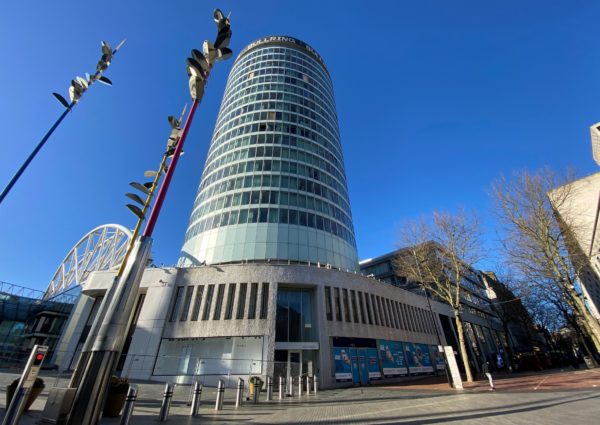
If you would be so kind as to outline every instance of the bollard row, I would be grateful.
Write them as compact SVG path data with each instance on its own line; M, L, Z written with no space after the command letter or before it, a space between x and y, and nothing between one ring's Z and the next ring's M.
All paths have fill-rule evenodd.
M130 421L132 416L135 403L137 399L137 385L130 385L126 397L124 410L120 421L120 425L128 425Z
M164 422L168 420L169 413L171 401L173 396L173 385L169 383L166 383L165 386L161 408L159 415L159 421Z
M202 390L202 385L197 381L195 381L193 387L192 399L191 406L191 411L190 416L194 417L198 416L198 409L200 405L201 396Z

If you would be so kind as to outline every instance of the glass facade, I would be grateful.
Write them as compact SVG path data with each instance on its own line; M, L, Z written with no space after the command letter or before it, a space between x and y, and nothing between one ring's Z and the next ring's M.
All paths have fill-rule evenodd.
M205 261L210 264L250 260L286 260L302 262L320 262L344 269L354 270L358 268L354 234L332 85L328 72L320 56L303 42L287 37L267 37L251 44L238 56L229 77L182 249L179 266L198 265Z

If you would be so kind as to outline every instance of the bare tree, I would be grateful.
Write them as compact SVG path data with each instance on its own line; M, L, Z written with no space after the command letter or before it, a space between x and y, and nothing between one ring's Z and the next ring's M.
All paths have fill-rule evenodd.
M567 183L573 181L572 172L561 178L547 167L534 174L524 171L515 174L512 179L501 178L494 183L492 192L498 214L503 225L502 240L509 263L520 273L522 280L538 289L536 293L555 306L563 315L565 320L573 325L578 333L584 335L592 341L596 353L600 352L600 329L597 322L592 318L578 294L576 287L581 269L589 261L581 249L576 249L574 239L569 235L576 230L576 223L568 222L566 218L558 219L555 212L571 201L573 187ZM551 199L547 196L551 191Z
M478 216L462 211L456 214L441 212L434 212L431 220L409 221L403 226L400 236L400 243L408 248L403 249L393 261L397 273L417 283L452 308L458 335L460 356L465 369L467 381L472 382L473 378L466 346L462 316L461 296L464 290L462 284L467 278L475 279L473 265L481 258L481 234Z

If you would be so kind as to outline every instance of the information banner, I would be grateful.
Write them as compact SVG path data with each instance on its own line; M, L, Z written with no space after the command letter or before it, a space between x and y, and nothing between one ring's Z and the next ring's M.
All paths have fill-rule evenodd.
M433 373L433 368L429 351L428 346L424 344L417 344L406 342L404 344L406 358L410 374Z
M379 363L378 350L375 348L367 348L366 350L367 362L367 366L369 374L369 379L381 379L382 377L380 368Z
M377 344L379 348L379 351L382 364L382 368L384 376L401 376L409 374L406 365L402 344L401 342L385 340L377 340Z
M443 352L440 352L440 347L444 348L441 346L435 345L431 345L431 350L434 354L434 358L435 362L436 370L445 370L445 364L443 354Z
M345 348L332 348L333 353L335 368L335 377L337 382L343 382L352 381L352 366L350 357L348 353L349 350Z

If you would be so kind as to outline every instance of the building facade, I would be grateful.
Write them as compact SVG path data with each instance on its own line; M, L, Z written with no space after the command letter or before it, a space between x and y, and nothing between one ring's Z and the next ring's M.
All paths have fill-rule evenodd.
M569 230L565 234L568 239L571 259L576 268L580 270L579 277L582 293L589 311L596 319L600 321L600 232L597 228L598 214L600 203L600 173L596 173L551 191L548 195L558 215L559 222ZM556 200L565 198L560 203Z
M332 84L328 71L322 59L312 48L301 41L290 37L266 37L247 46L236 59L229 77L181 253L179 265L184 266L254 260L284 260L321 263L348 270L357 270L357 254Z
M482 279L480 271L472 270L463 280L461 284L461 315L463 322L469 358L473 360L472 366L478 371L482 363L487 360L496 365L499 354L502 358L502 364L508 365L510 358L509 332L504 327L498 312L494 310L489 294L488 288ZM444 339L458 352L457 332L451 309L444 301L438 300L431 294L425 292L418 282L413 282L398 274L395 269L394 262L397 257L405 253L407 249L400 249L375 258L364 260L360 262L361 273L379 279L388 284L419 295L436 304L435 312L439 313L439 319L443 336L439 339ZM447 308L442 310L441 305Z
M199 378L206 386L226 377L229 383L253 375L287 378L289 392L292 377L317 374L322 387L398 380L407 375L435 373L445 367L436 346L449 344L444 329L452 313L448 306L423 296L358 273L358 261L331 80L321 57L302 41L288 37L266 37L251 44L240 53L232 68L178 263L176 268L148 268L144 273L133 320L118 367L120 373L131 378L188 383ZM86 282L54 360L61 369L73 368L104 294L113 281L114 271L95 271ZM500 349L501 342L492 338L486 339L490 351ZM473 317L473 323L485 326L485 317Z

